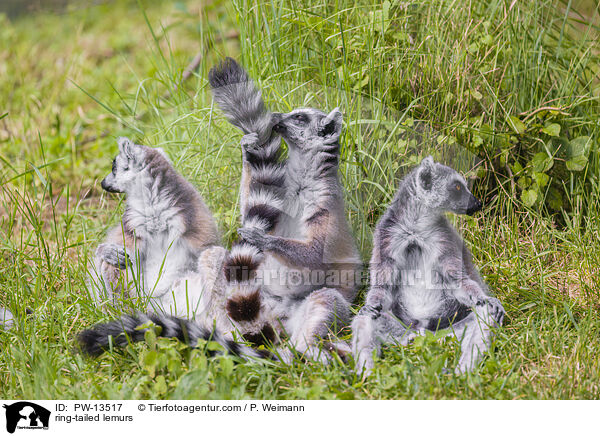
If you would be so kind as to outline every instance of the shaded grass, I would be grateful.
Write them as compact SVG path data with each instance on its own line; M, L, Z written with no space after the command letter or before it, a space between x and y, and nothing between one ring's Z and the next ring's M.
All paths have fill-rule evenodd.
M552 103L569 108L570 117L559 119L568 135L597 134L597 80L582 66L593 62L598 46L594 28L564 19L562 2L542 1L509 10L511 1L462 2L430 1L400 7L394 2L386 21L384 6L365 3L215 2L199 8L192 3L145 2L143 11L134 3L115 2L59 16L40 14L0 26L1 60L6 70L0 77L0 96L9 115L0 121L0 302L19 316L15 330L0 335L0 397L26 398L597 398L599 385L598 254L599 241L597 155L586 178L565 177L563 193L568 206L558 218L523 206L515 180L489 166L496 144L510 128L509 117ZM218 220L228 244L238 227L237 192L240 173L239 134L213 109L206 85L207 69L224 55L238 56L258 80L274 110L284 110L301 105L343 108L346 123L341 170L350 220L364 260L369 258L372 228L392 196L400 176L429 151L467 171L474 180L474 189L487 200L485 212L476 217L456 219L488 283L507 308L506 324L499 333L494 350L476 373L466 378L441 374L442 367L451 367L457 359L457 343L430 335L407 347L386 347L371 379L361 381L340 361L330 367L297 361L289 367L265 362L242 363L230 356L207 358L203 352L148 335L146 342L90 360L73 351L73 336L82 328L111 317L94 308L84 290L85 265L104 230L120 216L119 200L100 191L96 184L109 170L117 135L126 134L146 144L165 147L179 170L199 188ZM180 75L192 56L201 50L207 50L197 73L182 85ZM471 147L473 136L485 123L491 129L480 149ZM233 28L240 29L239 41L213 42ZM472 167L484 157L485 173Z

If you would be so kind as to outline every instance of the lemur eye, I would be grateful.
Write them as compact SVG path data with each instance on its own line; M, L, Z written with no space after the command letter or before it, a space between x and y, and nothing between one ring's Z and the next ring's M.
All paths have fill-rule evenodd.
M116 157L112 162L112 173L116 173Z
M293 119L296 121L302 122L306 122L307 120L307 119L306 115L302 114L296 114L292 116L292 120Z
M455 188L458 191L460 191L462 188L460 183L456 183Z

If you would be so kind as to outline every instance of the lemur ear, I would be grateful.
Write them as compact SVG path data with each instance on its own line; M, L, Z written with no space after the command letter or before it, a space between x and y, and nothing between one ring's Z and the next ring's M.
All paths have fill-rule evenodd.
M153 148L160 154L170 163L172 163L169 157L163 148L159 147Z
M125 137L121 137L117 139L118 144L120 153L122 153L129 159L134 160L138 160L142 157L143 153L142 148L134 143L129 139Z
M429 157L424 158L421 163L418 172L418 179L420 184L422 188L426 190L430 190L432 186L433 170L434 166L434 162L432 156L427 156Z
M341 133L343 116L339 109L340 108L335 108L324 118L320 122L318 134L325 139L324 143L330 143L334 142L338 140Z

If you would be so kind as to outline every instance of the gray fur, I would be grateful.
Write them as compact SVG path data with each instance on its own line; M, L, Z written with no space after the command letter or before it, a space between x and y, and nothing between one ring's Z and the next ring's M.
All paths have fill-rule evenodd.
M429 157L422 161L421 165L404 178L391 205L379 221L374 234L372 259L370 264L371 284L364 306L353 321L353 350L358 372L369 373L373 366L372 354L383 343L395 342L404 345L416 335L428 330L434 331L448 328L461 342L461 355L456 373L466 373L474 368L490 345L494 328L502 324L504 309L499 301L489 295L488 289L472 262L471 254L463 241L444 215L445 211L469 215L480 209L481 203L471 194L463 177L451 168L435 162Z
M126 197L126 206L122 221L119 225L110 230L104 243L99 245L95 254L94 268L90 270L90 291L98 304L106 300L115 303L122 298L141 297L156 305L155 309L166 310L172 297L169 293L175 281L196 270L199 256L202 251L219 243L219 237L215 221L197 190L185 179L177 173L163 151L136 144L126 138L118 138L119 154L114 158L112 171L102 182L102 187L109 192L124 193Z
M224 71L218 71L219 83L212 81L215 99L230 121L248 134L242 141L244 165L241 192L242 227L238 232L244 245L256 248L259 258L258 284L261 292L263 317L288 334L295 351L312 358L329 359L316 346L316 341L329 333L334 326L341 327L350 320L349 306L356 294L355 274L362 266L346 218L344 208L343 191L338 179L339 153L339 137L342 127L342 116L338 108L328 114L313 108L298 109L286 114L267 113L259 93L239 65L232 60L227 60ZM247 215L255 203L272 206L271 210L280 211L274 226L267 231L261 217ZM281 135L288 145L288 160L280 161L272 158L278 156ZM313 272L335 275L334 283L330 285L312 279ZM291 279L298 274L302 276L301 281L295 284ZM281 350L285 361L288 354ZM263 184L265 177L270 183ZM227 89L227 95L220 89Z
M14 322L14 317L12 313L7 309L3 307L0 307L0 329L4 329L7 330L11 328L13 326Z

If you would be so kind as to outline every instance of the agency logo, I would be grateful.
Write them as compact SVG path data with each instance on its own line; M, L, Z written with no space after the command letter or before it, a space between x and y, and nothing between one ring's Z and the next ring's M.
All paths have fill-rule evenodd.
M49 426L49 421L51 412L43 407L31 402L22 401L7 405L2 405L6 410L6 428L9 433L14 433L16 429L42 429L47 430Z

